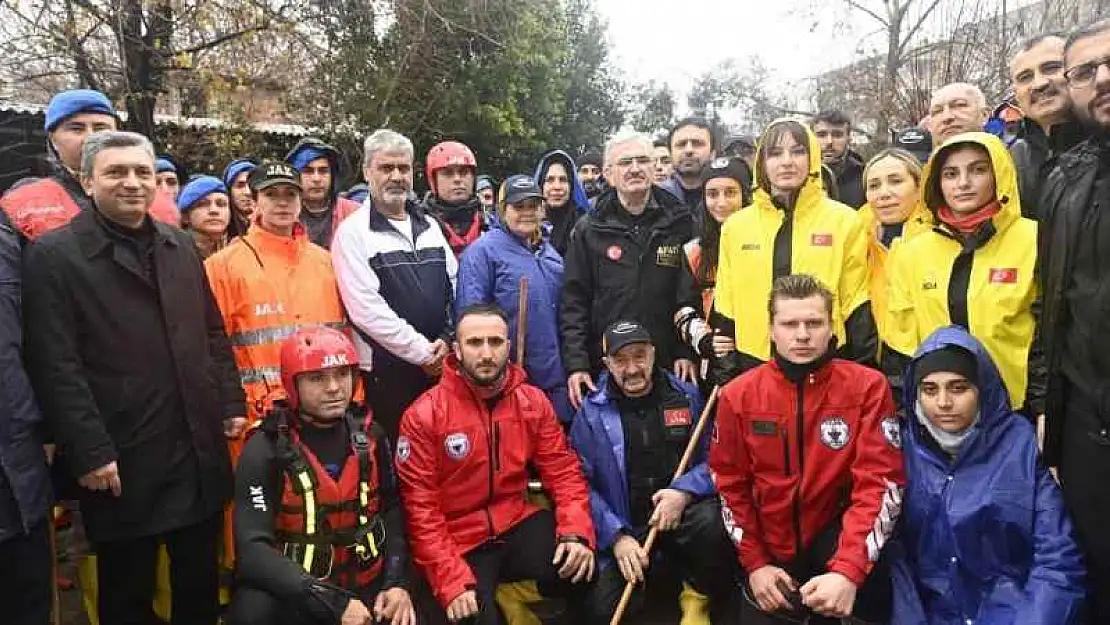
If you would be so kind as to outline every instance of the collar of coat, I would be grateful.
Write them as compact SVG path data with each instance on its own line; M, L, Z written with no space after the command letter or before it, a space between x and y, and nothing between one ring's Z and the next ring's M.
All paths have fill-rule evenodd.
M92 258L107 249L115 245L116 241L106 230L104 225L100 224L98 220L98 211L82 211L71 222L71 226L80 241L86 258ZM147 218L151 220L154 232L154 244L162 244L176 247L180 244L172 227L156 220L148 215Z

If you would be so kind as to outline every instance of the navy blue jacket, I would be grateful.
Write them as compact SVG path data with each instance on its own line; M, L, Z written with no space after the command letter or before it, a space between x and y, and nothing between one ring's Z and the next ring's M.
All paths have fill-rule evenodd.
M43 419L35 401L31 385L23 365L22 354L21 291L21 248L19 233L10 223L5 213L0 210L0 379L3 383L0 387L0 542L24 534L47 517L51 501L50 478L43 446Z
M590 502L599 552L604 552L602 565L611 564L611 547L622 529L631 528L629 492L625 461L625 446L622 422L616 399L611 396L610 374L606 371L599 376L596 391L587 396L573 422L570 433L572 445L580 457L583 471L590 488ZM709 437L704 432L686 472L671 484L671 488L687 492L697 499L715 494L715 489L709 475L708 462ZM664 370L667 381L688 398L695 428L704 405L696 386L680 380L671 373Z
M973 621L976 625L1061 625L1078 624L1085 592L1082 559L1059 487L1039 458L1035 430L1027 419L1012 411L1004 384L984 347L960 327L939 328L923 342L913 360L948 345L959 345L975 354L979 362L979 421L952 462L914 416L901 428L907 479L901 519L890 548L895 604L893 625L955 625ZM906 406L915 406L917 395L913 383L906 386ZM904 379L914 379L912 361Z

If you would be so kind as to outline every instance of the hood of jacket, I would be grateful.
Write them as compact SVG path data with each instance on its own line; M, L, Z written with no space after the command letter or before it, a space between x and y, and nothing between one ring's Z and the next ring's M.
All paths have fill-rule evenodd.
M331 184L329 190L330 203L334 203L339 191L343 167L341 153L337 148L315 137L307 137L300 140L286 155L284 160L292 165L300 153L310 149L321 152L328 160L331 167Z
M822 176L822 160L820 146L816 137L811 130L805 124L801 124L806 133L809 159L809 167L806 179L798 194L795 204L796 207L816 205L819 200L827 197ZM753 194L753 203L759 203L770 206L774 205L771 190L760 185L759 178L759 172L764 169L766 150L765 139L773 128L781 124L793 121L800 124L797 120L781 118L769 124L758 142L753 173L755 180L755 190Z
M969 132L957 135L944 142L933 154L925 166L922 174L924 203L933 216L936 223L940 223L936 216L938 209L945 204L940 187L940 172L937 164L957 146L970 144L979 146L986 150L991 160L996 186L996 197L1001 207L999 213L993 217L995 229L1000 231L1021 217L1021 204L1019 194L1018 173L1009 151L1003 142L995 136L985 132Z
M572 157L566 152L562 150L554 150L545 154L537 164L534 175L534 180L542 189L544 177L551 164L556 162L562 163L567 170L571 191L569 201L573 203L579 213L583 214L589 210L589 201L584 187L577 173L577 167Z

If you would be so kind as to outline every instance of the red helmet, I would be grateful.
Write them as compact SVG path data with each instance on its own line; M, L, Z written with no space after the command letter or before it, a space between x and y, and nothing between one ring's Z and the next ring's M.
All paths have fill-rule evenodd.
M358 355L352 342L343 332L324 326L299 329L283 343L280 354L281 378L290 406L296 410L299 403L295 378L302 373L340 367L353 367L358 365Z
M474 154L469 147L459 142L453 141L444 141L431 148L425 160L425 175L433 194L437 194L435 175L437 171L450 166L464 166L472 168L477 172L477 162Z

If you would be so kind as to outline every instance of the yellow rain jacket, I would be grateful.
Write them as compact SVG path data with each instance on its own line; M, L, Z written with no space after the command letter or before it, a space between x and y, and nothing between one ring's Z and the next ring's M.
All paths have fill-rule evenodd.
M880 223L869 203L859 208L858 215L867 237L868 248L867 255L869 274L869 288L871 307L881 341L886 342L885 324L889 286L889 274L890 256L905 242L924 232L931 231L933 224L933 216L922 202L918 202L903 226L902 234L892 241L889 249L880 240Z
M844 356L871 363L876 359L877 339L869 304L866 232L855 210L826 196L821 177L821 152L815 136L806 128L809 150L809 174L795 202L791 223L785 223L787 212L776 206L768 189L756 188L751 205L730 216L722 228L715 302L717 310L735 323L737 348L745 362L751 358L766 362L771 356L768 308L769 296L775 276L776 257L789 255L790 274L812 274L834 293L833 328ZM765 147L761 141L757 152L756 170L762 169ZM784 237L776 250L776 236L782 228L790 228L790 238ZM769 129L785 121L780 120L770 124Z
M1039 292L1034 274L1037 246L1037 224L1021 216L1016 169L1007 149L995 136L980 131L953 136L936 151L924 169L922 191L925 203L933 214L944 204L938 185L940 173L935 166L936 157L958 143L973 143L985 147L991 158L1000 210L983 229L964 244L949 226L939 223L936 228L901 244L891 259L889 273L890 285L885 326L887 348L905 357L911 356L929 334L941 326L966 323L969 331L985 345L1001 374L1015 409L1025 406L1029 379L1029 358L1036 328L1033 306Z

